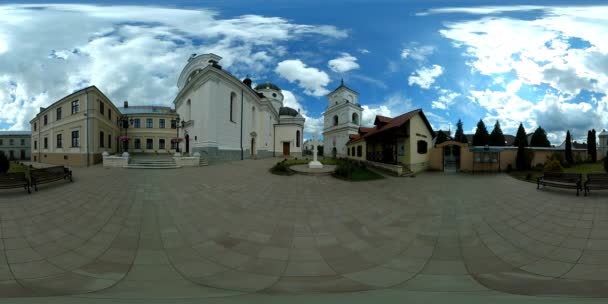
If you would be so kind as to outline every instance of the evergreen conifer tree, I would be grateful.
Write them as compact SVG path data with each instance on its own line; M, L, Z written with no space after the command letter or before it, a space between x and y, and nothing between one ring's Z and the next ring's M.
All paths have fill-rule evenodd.
M494 146L505 146L505 138L498 121L497 120L491 133L489 139L489 145Z
M489 135L486 127L483 121L484 120L479 119L481 120L478 122L476 131L473 137L473 146L482 146L489 145Z

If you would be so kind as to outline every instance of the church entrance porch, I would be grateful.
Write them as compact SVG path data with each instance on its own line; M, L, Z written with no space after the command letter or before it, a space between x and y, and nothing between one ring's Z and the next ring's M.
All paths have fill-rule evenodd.
M290 154L290 143L288 142L283 142L283 156L289 156Z

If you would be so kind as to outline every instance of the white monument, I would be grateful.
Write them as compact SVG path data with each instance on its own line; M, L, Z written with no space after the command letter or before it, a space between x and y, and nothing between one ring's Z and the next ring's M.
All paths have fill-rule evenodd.
M313 136L313 161L309 162L308 167L312 169L319 169L323 168L323 167L322 163L317 160L317 146L318 144L317 139L317 135L316 132Z

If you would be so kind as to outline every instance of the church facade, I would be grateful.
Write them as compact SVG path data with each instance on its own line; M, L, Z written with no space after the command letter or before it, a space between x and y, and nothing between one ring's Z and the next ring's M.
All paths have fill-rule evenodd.
M220 56L213 54L192 55L178 78L178 85L179 92L174 101L175 109L183 124L180 133L182 151L188 154L197 152L210 161L223 160L237 160L278 156L301 156L303 148L304 117L297 110L283 106L283 95L279 87L271 83L264 83L252 88L252 81L248 78L242 81L226 71L219 64Z

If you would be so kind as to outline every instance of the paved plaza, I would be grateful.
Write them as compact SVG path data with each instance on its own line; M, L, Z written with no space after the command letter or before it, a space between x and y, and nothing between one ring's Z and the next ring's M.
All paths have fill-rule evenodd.
M216 164L208 167L159 170L105 169L101 167L74 169L74 183L60 182L39 187L39 191L29 195L20 190L0 192L1 238L4 255L0 256L0 297L12 303L36 302L31 297L66 296L49 298L44 301L81 303L85 301L148 302L151 298L188 302L203 298L220 303L243 302L309 303L326 301L397 302L406 298L416 302L435 300L488 303L543 302L601 301L608 296L608 192L598 192L589 197L575 196L574 191L554 189L536 190L536 186L504 175L483 175L423 173L413 178L388 178L376 181L353 183L335 179L330 176L274 176L267 171L277 159L265 159Z

